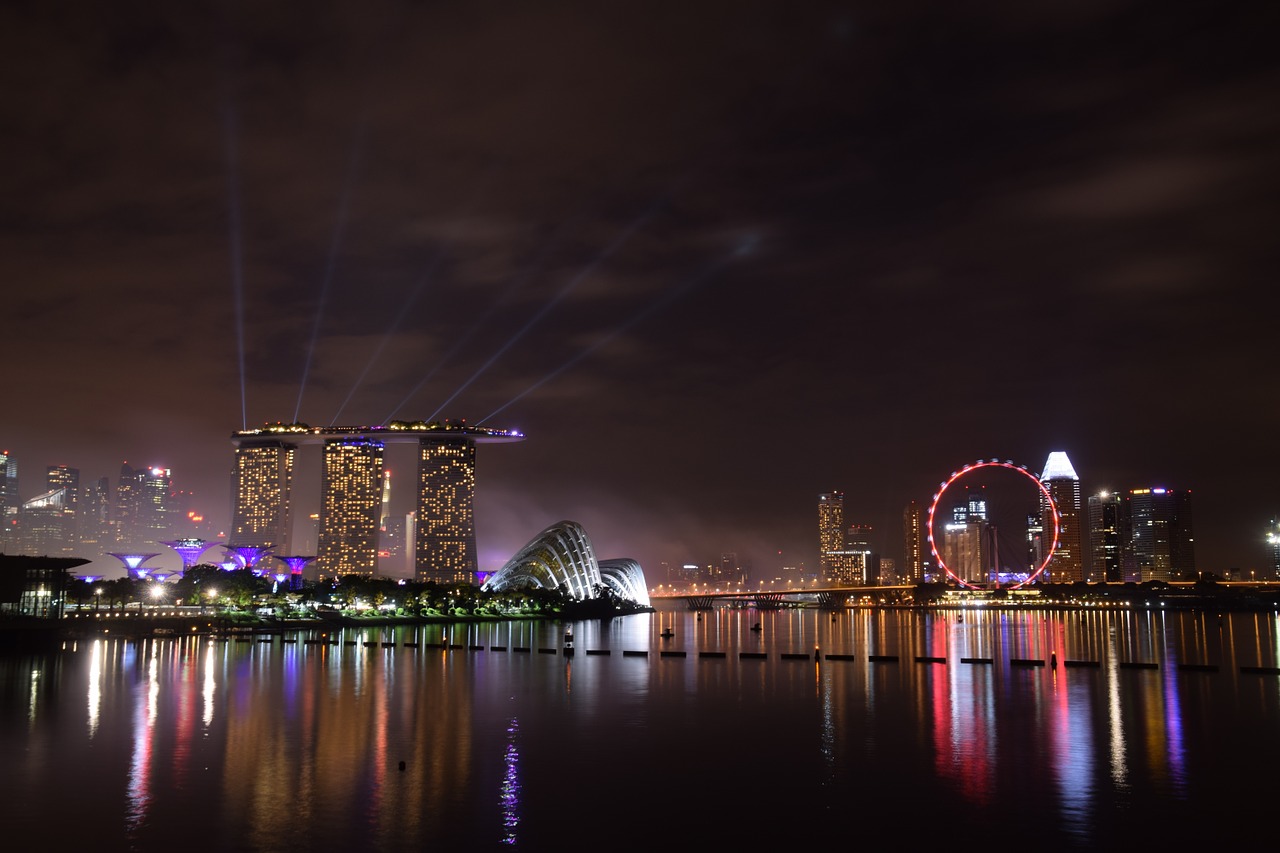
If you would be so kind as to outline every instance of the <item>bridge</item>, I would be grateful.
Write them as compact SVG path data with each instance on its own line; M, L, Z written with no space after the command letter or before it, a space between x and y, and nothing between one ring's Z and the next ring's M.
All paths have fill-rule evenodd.
M705 611L713 609L719 601L745 604L759 610L774 610L814 603L822 610L837 610L845 608L852 598L869 597L876 601L898 602L917 589L913 583L904 585L858 586L832 586L778 590L752 590L714 591L671 594L651 593L650 600L684 600L691 611Z

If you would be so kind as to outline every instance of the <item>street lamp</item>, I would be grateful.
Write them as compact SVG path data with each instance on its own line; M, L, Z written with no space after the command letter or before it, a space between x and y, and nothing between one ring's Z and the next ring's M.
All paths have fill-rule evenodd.
M103 591L101 587L94 588L95 606L95 613L100 609L100 598Z

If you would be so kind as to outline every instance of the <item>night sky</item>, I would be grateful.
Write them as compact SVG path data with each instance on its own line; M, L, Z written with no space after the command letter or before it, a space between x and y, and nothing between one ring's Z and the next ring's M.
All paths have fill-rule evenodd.
M525 443L480 447L476 509L482 568L493 569L546 526L566 518L583 523L601 558L635 557L656 582L660 563L709 562L733 551L759 575L817 559L817 494L844 491L847 522L870 524L880 551L900 560L902 506L928 499L951 471L978 458L1005 458L1039 471L1050 451L1068 452L1085 491L1155 485L1192 490L1199 568L1263 567L1265 523L1277 512L1274 309L1280 142L1275 5L1160 2L614 3L373 2L352 3L6 3L0 10L4 168L0 180L5 373L0 445L18 458L24 499L42 491L45 465L78 466L83 481L117 475L121 463L167 466L210 518L229 524L230 432L270 421L353 424L445 417L526 432ZM393 480L412 477L411 460L389 451Z

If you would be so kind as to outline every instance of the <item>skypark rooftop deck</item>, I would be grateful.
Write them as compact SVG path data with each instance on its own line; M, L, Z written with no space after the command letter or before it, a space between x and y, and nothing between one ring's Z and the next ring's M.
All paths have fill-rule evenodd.
M315 427L302 423L283 423L267 424L259 428L234 432L230 438L238 447L242 442L274 439L299 444L313 444L337 438L376 440L385 443L400 443L415 442L423 438L451 439L467 439L478 444L522 441L525 437L520 431L492 429L467 425L464 421L397 421L381 426L333 426Z

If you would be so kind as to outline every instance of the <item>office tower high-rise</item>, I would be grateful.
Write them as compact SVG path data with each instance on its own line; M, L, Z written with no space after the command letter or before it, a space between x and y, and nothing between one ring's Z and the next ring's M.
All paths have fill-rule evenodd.
M1195 567L1190 491L1152 487L1132 489L1127 493L1122 520L1122 561L1127 580L1148 581L1194 580L1198 577Z
M173 496L172 476L170 469L156 466L135 468L125 461L121 467L114 502L116 537L119 542L132 545L153 544L169 535L177 519Z
M1271 518L1265 537L1268 547L1270 576L1267 580L1275 580L1280 579L1280 520Z
M78 469L69 467L65 465L52 465L47 468L47 490L67 489L67 499L68 507L74 515L78 507L80 492L79 481L80 473Z
M64 487L47 491L24 502L21 509L19 531L20 553L32 556L69 557L74 555L73 542L74 514L70 507L69 490Z
M844 494L839 491L819 494L818 517L819 556L820 578L835 577L835 554L844 550L844 524L843 511Z
M19 550L18 537L19 520L22 503L19 490L18 465L13 455L4 449L0 454L0 553L18 554Z
M232 523L227 544L233 546L272 546L278 553L291 554L291 492L296 446L277 439L242 440L235 449L232 476Z
M982 583L989 580L991 572L990 539L987 521L985 500L980 500L971 495L967 503L953 507L951 521L943 526L943 561L954 576L967 583Z
M419 443L419 495L415 549L415 576L420 581L473 583L478 572L474 518L474 506L476 445L468 437L442 439L422 438Z
M143 543L158 543L171 535L179 517L175 503L172 475L170 468L153 466L142 471L139 505L138 523Z
M82 556L93 557L103 553L115 544L111 520L111 492L108 477L102 477L83 488L78 501L77 516L77 540Z
M1121 582L1125 580L1122 563L1122 528L1124 505L1123 495L1115 492L1104 491L1087 498L1087 536L1088 546L1085 552L1085 577L1090 582Z
M856 524L851 526L843 538L840 550L823 554L828 560L830 571L826 577L841 585L869 585L875 583L878 578L878 560L871 547L870 538L871 530L870 526Z
M895 585L901 583L901 579L898 574L898 567L895 559L887 556L880 556L878 560L878 573L876 581L879 585Z
M922 508L916 501L912 499L904 509L903 518L904 553L903 580L908 583L918 583L924 581L924 557Z
M742 583L746 580L745 571L739 560L737 552L722 552L715 570L715 583L727 585Z
M1067 583L1084 580L1081 521L1082 510L1080 481L1066 453L1061 451L1054 451L1049 454L1040 479L1058 509L1058 545L1046 569L1046 580L1056 583ZM1048 506L1042 495L1040 522L1046 536L1051 535L1053 527Z
M325 440L322 449L322 482L321 513L317 560L318 570L323 577L356 574L372 576L376 570L380 523L384 447L381 442L362 438Z

